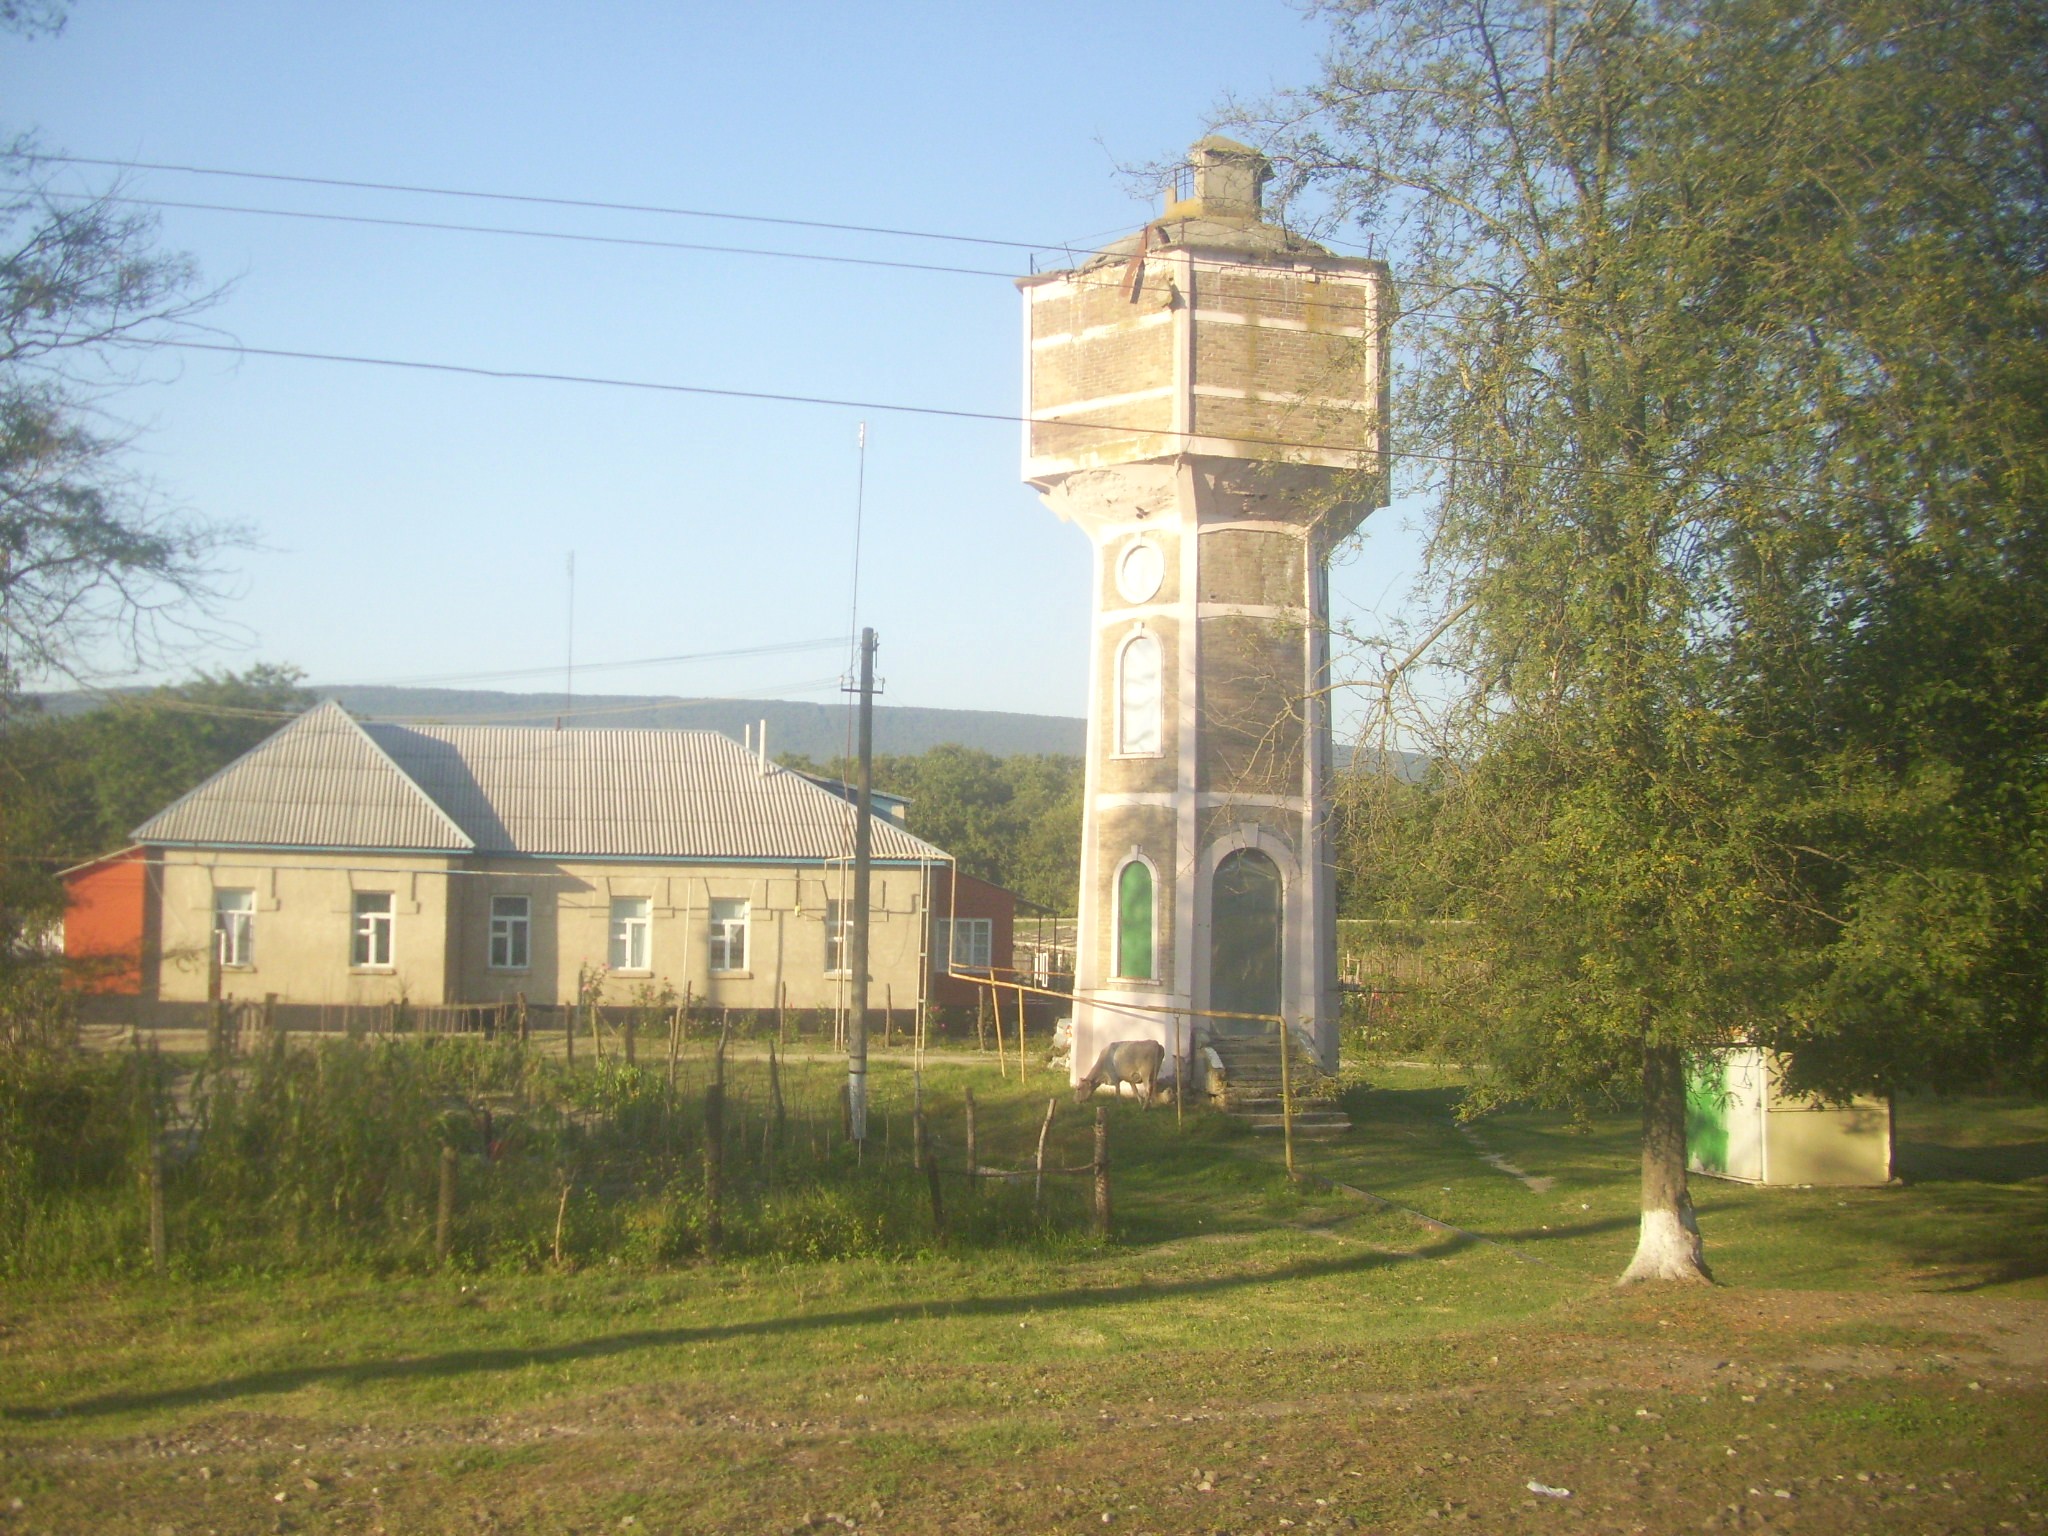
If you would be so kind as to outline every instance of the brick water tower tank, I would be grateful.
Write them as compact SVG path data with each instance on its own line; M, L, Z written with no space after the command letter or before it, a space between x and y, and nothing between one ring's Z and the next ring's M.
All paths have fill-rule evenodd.
M1024 479L1093 543L1090 697L1074 1015L1077 1077L1109 1041L1153 1038L1200 1070L1198 1047L1212 1036L1273 1035L1282 1016L1328 1071L1337 1063L1337 994L1327 795L1332 753L1327 697L1328 554L1386 497L1388 329L1394 299L1384 263L1338 255L1263 219L1261 192L1271 168L1257 150L1214 136L1195 145L1157 220L1071 269L1022 279L1028 350Z

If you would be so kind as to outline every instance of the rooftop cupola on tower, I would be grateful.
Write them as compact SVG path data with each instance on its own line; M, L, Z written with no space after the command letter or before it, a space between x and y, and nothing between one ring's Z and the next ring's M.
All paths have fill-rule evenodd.
M1270 161L1254 148L1220 136L1209 136L1192 145L1186 162L1177 169L1166 190L1163 218L1189 218L1262 220L1262 192L1273 173Z

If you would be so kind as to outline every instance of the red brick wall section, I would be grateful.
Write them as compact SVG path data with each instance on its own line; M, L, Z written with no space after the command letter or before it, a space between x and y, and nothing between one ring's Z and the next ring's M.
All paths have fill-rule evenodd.
M931 902L934 923L967 918L991 919L991 963L999 977L1009 977L1014 961L1015 896L1003 888L967 875L960 875L957 902L948 891L949 870L934 870ZM987 988L937 975L932 978L929 995L933 1004L952 1007L973 1006L978 997L986 996Z
M137 995L141 991L147 867L141 849L133 849L77 869L64 877L67 895L64 934L68 981L78 991L100 994Z

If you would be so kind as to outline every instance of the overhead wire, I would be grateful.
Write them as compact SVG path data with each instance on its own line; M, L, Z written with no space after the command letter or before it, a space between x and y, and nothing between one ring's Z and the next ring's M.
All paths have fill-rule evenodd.
M48 163L123 170L142 170L345 189L460 198L510 203L715 220L1038 251L1062 249L1062 242L1033 242L832 221L601 200L239 170L174 163L64 155L35 152L21 158Z
M338 363L505 381L552 383L781 404L792 404L1013 425L1038 425L1121 435L1189 440L1211 438L1252 447L1291 451L1332 452L1330 443L1239 434L1209 433L1136 422L1072 421L1027 414L779 392L536 370L500 369L473 365L156 337L146 346L243 356ZM1390 447L1353 449L1362 467L1374 461L1406 460L1450 467L1589 475L1622 481L1662 484L1671 478L1664 470L1613 465L1564 465L1525 460ZM1744 482L1759 489L1787 491L1825 501L1881 502L1877 495L1838 491L1816 496L1811 486L1752 478Z
M1039 242L928 230L639 203L244 170L169 162L38 153L20 157L32 162L134 171L148 171L325 188L466 199L571 209L738 222L827 232L934 241L1062 255L1078 265L1102 254L1096 246L1103 234L1059 241ZM120 193L55 195L142 205L335 222L515 236L530 238L868 266L955 275L1018 279L1014 272L877 258L500 227L139 198ZM1295 299L1282 295L1244 295L1245 303L1270 311L1315 307L1333 313L1371 308L1327 299ZM1198 270L1242 271L1241 262L1180 254ZM1130 233L1167 222L1156 215L1105 234ZM1121 290L1125 280L1118 278L1079 286ZM1423 318L1429 311L1402 309L1401 318ZM1401 285L1412 294L1417 286L1411 278ZM1384 260L1367 251L1364 260Z
M517 238L562 243L816 263L930 274L1020 281L1019 275L1010 269L972 267L835 253L669 240L665 239L307 210L202 202L111 193L55 193L51 196L79 203L242 215L331 224ZM1230 297L1230 303L1260 313L1314 310L1326 316L1370 315L1375 305L1339 296L1304 297L1243 291ZM1077 272L1067 274L1077 289L1123 293L1130 285L1120 266L1116 277L1096 279ZM1176 255L1173 261L1187 260L1196 270L1243 273L1242 264L1188 255ZM1410 310L1403 313L1413 319L1423 312Z
M859 266L941 274L1009 278L1014 274L1002 269L964 267L850 255L676 241L643 237L620 236L341 213L208 203L113 194L56 194L95 202L153 208L262 216L297 220L426 231L503 236L571 243L678 251Z
M1062 246L931 231L631 203L246 171L174 163L37 153L23 158L55 164L226 177L271 182L743 222L1042 251ZM634 380L534 370L506 370L467 365L158 338L147 344L180 349L397 368L509 380L561 383L1010 423L1046 422L1046 417ZM220 208L225 211L612 244L642 245L758 257L821 261L975 276L1014 276L991 269L958 268L871 258L536 231L270 209ZM1524 461L1403 449L1386 456L1449 466L1554 471L1560 467ZM1133 423L1049 422L1053 425L1124 434L1190 437L1209 435ZM1659 481L1668 478L1661 471L1614 466L1578 466L1579 470L1609 478ZM1246 294L1243 298L1277 308L1312 306L1339 313L1341 308L1327 300ZM1231 441L1286 450L1327 451L1327 444L1241 436ZM1242 272L1242 263L1192 258L1198 265ZM1432 312L1401 310L1399 318L1424 318ZM1120 279L1082 286L1125 287ZM1764 487L1810 492L1810 488L1779 484ZM1846 499L1869 501L1877 498L1850 493ZM221 206L167 203L162 206ZM124 200L116 193L99 200Z
M826 649L838 645L837 636L825 638L783 642L721 650L579 664L578 672L629 670L647 667L734 659L766 655ZM376 679L360 681L350 686L396 688L507 680L553 674L558 669L552 665L459 674L440 674L391 679Z

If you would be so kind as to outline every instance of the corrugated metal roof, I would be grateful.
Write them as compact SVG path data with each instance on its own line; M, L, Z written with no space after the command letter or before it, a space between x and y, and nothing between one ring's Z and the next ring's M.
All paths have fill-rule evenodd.
M705 731L367 725L363 728L474 840L479 851L569 856L826 860L850 856L854 807L803 776L771 766L764 775L755 756L723 734ZM874 856L879 859L934 860L946 855L882 816L873 819Z
M465 852L474 842L338 705L328 702L308 711L136 829L132 836L144 843L199 843L283 847L368 848Z
M854 807L798 773L771 767L763 774L754 755L721 733L697 731L404 726L355 722L331 702L312 710L136 831L138 841L467 850L562 857L750 859L820 861L851 857ZM884 816L872 817L874 857L883 860L940 860L947 855Z

